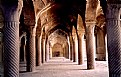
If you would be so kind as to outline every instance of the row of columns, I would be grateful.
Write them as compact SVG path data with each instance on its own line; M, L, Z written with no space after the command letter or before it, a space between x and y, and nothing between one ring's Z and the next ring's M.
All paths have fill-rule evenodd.
M6 14L5 13L4 36L4 73L5 77L19 77L19 20L16 20L20 18L19 17L18 11L14 10L16 12L10 12L10 10L5 10ZM119 3L118 5L114 4L109 4L108 8L107 21L107 28L108 44L109 68L109 76L112 77L120 77L121 75L121 66L120 57L121 49L121 45L120 41L121 37L120 23L119 16L120 15L119 13L121 5ZM86 32L86 40L87 58L87 68L90 69L94 68L95 66L94 61L94 45L91 44L94 44L94 23L87 23ZM29 50L27 56L27 70L30 71L35 71L35 63L36 65L35 58L35 35L32 30L33 30L33 27L31 27L30 30L27 35L28 37L27 41L28 49ZM81 57L81 49L79 48L79 52L80 56L79 59L80 65L82 62L80 61L82 61L80 57ZM43 45L43 49L45 49L45 39L41 39L43 41L41 45ZM43 50L43 62L45 62L45 50ZM79 47L80 47L81 38L79 36ZM41 58L40 57L40 53L36 53L39 54L38 58ZM40 44L39 43L41 42L38 42L38 48ZM73 59L71 54L70 60L71 59ZM38 49L38 51L41 51L41 49ZM40 60L38 59L38 63L39 62ZM41 38L37 39L39 40ZM71 45L70 47L72 47ZM70 53L72 53L71 51Z
M38 37L37 35L37 56L35 52L35 36L34 27L30 27L28 32L27 35L27 47L28 45L27 50L28 48L27 55L27 71L35 71L35 66L36 62L35 58L36 59L35 55L38 57L37 58L37 66L39 66L41 62L40 57L43 56L42 61L44 64L45 60L46 49L45 45L46 47L46 42L45 38L42 37L42 40L39 35ZM87 63L88 67L86 68L90 69L94 68L94 48L92 44L94 44L93 40L94 32L93 33L94 29L94 25L90 25L86 28L87 36L87 45L86 43L87 47ZM7 22L6 24L5 22L5 27L4 29L5 35L8 35L4 37L8 39L5 39L5 49L9 48L6 46L10 44L6 44L8 43L8 40L10 40L10 42L12 42L11 40L15 39L14 40L13 42L16 44L15 42L19 42L18 41L17 37L16 37L15 36L20 34L15 34L14 33L20 33L18 32L17 32L19 28L19 27L16 26L17 23L15 22ZM79 61L78 59L79 64L82 64L83 63L82 50L82 35L79 34L78 37L78 45L79 43L78 48L79 46L78 51L79 51L78 54L79 52L78 58L79 56ZM69 57L70 59L75 61L75 52L73 48L73 44L74 46L71 34L69 38L70 39L69 44L70 42L69 46L70 52L69 50L70 57ZM15 46L15 48L14 47L10 48L11 50L15 49L15 50L13 53L12 51L6 53L5 51L5 55L7 54L8 55L7 53L8 53L15 56L15 55L17 56L18 54L14 52L17 50L16 47L17 49L16 45L15 45L12 43L9 43ZM9 37L7 36L13 31L14 36L15 38ZM16 60L20 59L18 58L17 57L15 61L14 59L15 62L10 63L9 66L11 65L11 68L14 64L11 63L15 63L15 65L17 61ZM11 58L8 56L6 56L5 57L5 59L9 59L6 57L9 57L10 62L11 61L13 60L12 56ZM19 71L16 69L18 68L14 69L14 71ZM6 27L11 26L9 29ZM41 55L41 51L42 53L44 55ZM40 46L40 45L42 45L41 49ZM7 64L6 62L6 66L8 66ZM41 39L41 43L40 40L40 38ZM15 31L14 29L15 27ZM9 31L10 29L10 33ZM6 51L8 50L4 50ZM17 64L16 66L18 66ZM6 71L5 73L7 73ZM18 63L19 65L19 62Z

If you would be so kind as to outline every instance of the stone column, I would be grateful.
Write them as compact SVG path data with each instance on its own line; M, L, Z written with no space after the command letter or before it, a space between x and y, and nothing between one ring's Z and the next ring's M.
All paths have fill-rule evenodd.
M75 62L78 62L78 42L76 34L74 37L75 37L74 40L74 45L75 57Z
M0 65L3 61L3 51L4 53L3 48L3 33L4 32L0 31Z
M69 49L69 45L68 43L66 47L67 55L68 59L70 59L70 54Z
M69 51L68 44L66 44L64 48L65 52L65 56L68 60L69 58Z
M68 59L72 60L71 59L71 47L70 49L71 45L70 47L70 41L68 36Z
M5 21L4 30L4 76L7 77L19 77L19 25L18 21Z
M50 60L52 57L52 48L50 44L49 48L50 46Z
M19 77L19 16L22 8L19 8L21 7L17 5L21 2L17 3L19 2L14 2L13 6L11 7L9 7L9 4L7 7L7 2L6 4L5 2L6 6L3 5L4 13L4 19L5 17L4 22L4 29L3 27L4 31L3 29L4 35L4 77ZM8 1L4 1L6 2Z
M41 42L40 38L41 39L39 34L36 36L37 39L36 44L37 42L36 46L37 44L36 48L37 47L36 51L37 49L36 54L36 65L39 66L42 64L41 58L42 60L41 55L41 50L40 43L41 45L40 40Z
M46 61L49 61L49 43L48 40L46 46L48 46L44 49L46 49Z
M51 53L51 43L49 41L49 59L51 59L52 58Z
M108 4L107 11L107 24L106 22L107 30L107 41L108 55L109 69L109 77L120 77L121 75L121 21L119 20L121 15L120 10L121 12L120 7L121 9L121 4Z
M23 46L24 56L23 54L24 60L25 63L26 61L26 36L25 39L25 45Z
M71 33L69 37L70 45L70 56L71 54L70 59L73 60L74 60L74 53L75 55L73 48L73 39Z
M65 48L63 46L63 57L65 57Z
M41 33L42 31L41 36L41 42L40 40L41 44L40 42L41 47L40 45L41 49L40 47L41 53L42 63L45 63L45 33L42 29Z
M82 40L83 42L83 37L84 33L79 31L78 32L77 36L78 40L78 64L80 65L84 63L83 52L82 45L83 47Z
M34 72L35 70L36 62L35 58L36 59L35 55L36 57L35 53L36 55L35 48L35 31L36 31L34 27L35 26L30 26L29 31L27 34L27 46L28 44L27 50L28 48L27 55L27 71L30 72Z
M23 36L21 39L21 41L20 44L21 42L20 47L20 61L26 62L26 36Z
M107 60L106 59L106 50L105 45L106 47L105 42L105 37L103 29L98 29L96 37L96 60L101 61Z
M95 67L95 47L94 36L94 32L95 22L87 22L86 25L86 44L87 58L87 69L94 69Z
M42 55L43 59L42 62L45 63L45 40L46 39L42 38Z
M74 60L75 54L73 48L73 39L71 34L70 34L69 38L70 46L69 44L70 48L70 60Z

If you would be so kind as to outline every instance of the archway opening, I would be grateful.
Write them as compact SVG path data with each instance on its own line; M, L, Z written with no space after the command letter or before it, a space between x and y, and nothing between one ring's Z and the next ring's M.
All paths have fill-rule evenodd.
M53 45L55 46L52 47L52 57L64 57L64 54L63 49L61 44L57 43Z

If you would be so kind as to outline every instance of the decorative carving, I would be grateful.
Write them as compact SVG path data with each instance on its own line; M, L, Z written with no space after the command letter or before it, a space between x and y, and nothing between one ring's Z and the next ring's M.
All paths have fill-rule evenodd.
M121 4L108 4L107 9L107 13L106 17L108 20L111 19L119 19L119 13L121 6Z

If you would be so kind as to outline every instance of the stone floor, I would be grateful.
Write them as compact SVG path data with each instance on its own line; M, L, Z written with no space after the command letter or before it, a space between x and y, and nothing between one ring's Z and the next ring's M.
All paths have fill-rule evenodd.
M87 70L86 67L86 60L83 65L77 65L77 63L75 63L69 60L62 57L59 58L54 58L49 61L45 63L41 66L39 66L37 67L35 72L25 72L25 67L26 67L25 65L21 63L20 66L20 77L109 77L108 72L107 61L96 61L96 68L93 70Z

